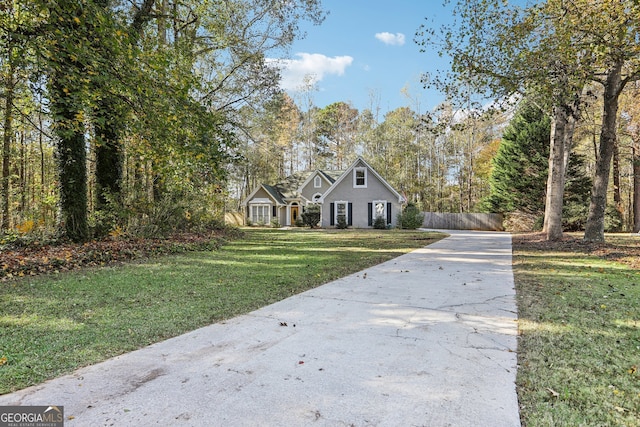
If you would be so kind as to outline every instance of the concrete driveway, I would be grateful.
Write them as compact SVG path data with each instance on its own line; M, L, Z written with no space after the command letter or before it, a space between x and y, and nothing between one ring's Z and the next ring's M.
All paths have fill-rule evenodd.
M517 320L511 259L511 237L507 233L450 231L451 236L432 245L229 321L212 325L78 371L74 373L16 393L0 396L0 405L64 405L65 426L457 426L520 426L515 384Z

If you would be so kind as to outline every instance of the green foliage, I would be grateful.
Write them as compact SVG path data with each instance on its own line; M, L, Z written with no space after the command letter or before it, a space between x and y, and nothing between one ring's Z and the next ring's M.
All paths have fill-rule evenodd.
M306 210L302 213L301 217L303 224L311 228L315 228L320 221L321 217L321 206L317 204L307 205Z
M348 228L348 224L345 216L341 215L343 216L339 216L336 222L336 228L341 229L346 229Z
M607 205L605 210L604 221L604 232L618 232L622 231L623 219L622 213L613 205Z
M378 216L374 219L373 223L373 227L374 229L383 230L387 228L386 219L382 216Z
M424 220L424 214L416 205L412 203L408 203L400 214L398 214L398 224L400 228L405 229L411 229L413 230L422 227Z
M482 201L481 206L483 211L501 213L519 211L530 213L539 213L544 211L547 172L548 167L550 129L550 120L541 110L524 100L518 108L516 114L504 132L502 140L497 153L493 160L493 169L490 179L490 195Z
M571 155L566 173L567 177L565 188L563 212L563 230L568 231L579 231L584 229L588 212L591 187L592 182L590 177L586 174L585 159L582 155L575 153Z

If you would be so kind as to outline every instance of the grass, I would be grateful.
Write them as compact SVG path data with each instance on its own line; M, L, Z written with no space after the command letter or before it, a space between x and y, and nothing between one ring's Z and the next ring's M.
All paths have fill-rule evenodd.
M440 234L419 232L352 230L344 232L302 230L290 231L263 229L249 229L244 238L231 242L216 252L199 252L157 258L126 266L96 269L0 283L0 394L12 392L74 370L182 333L250 311L429 244L444 236Z
M514 271L518 304L520 332L518 352L519 364L517 383L523 426L529 427L550 426L640 426L640 273L628 266L565 246L561 248L533 249L524 245L514 245ZM640 245L638 236L607 236L618 249L626 247L637 249Z

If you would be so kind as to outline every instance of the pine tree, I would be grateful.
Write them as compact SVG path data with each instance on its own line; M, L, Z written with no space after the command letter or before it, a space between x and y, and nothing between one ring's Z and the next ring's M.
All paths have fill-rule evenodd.
M548 167L550 128L550 119L538 108L524 100L519 107L513 119L505 130L497 153L493 160L493 169L490 179L490 195L480 204L483 210L491 212L507 212L520 211L535 215L543 213L545 201L546 179Z

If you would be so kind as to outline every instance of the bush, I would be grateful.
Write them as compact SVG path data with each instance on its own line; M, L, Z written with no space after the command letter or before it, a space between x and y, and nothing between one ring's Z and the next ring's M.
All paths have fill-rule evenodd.
M584 230L588 213L588 206L581 203L576 203L572 202L567 204L563 207L563 230L571 232L580 231Z
M348 224L345 216L339 216L337 221L336 228L341 229L346 229L348 228Z
M385 218L381 216L377 216L374 221L373 225L374 229L386 229L386 222Z
M316 227L320 221L321 213L321 209L320 205L309 205L302 214L301 217L303 224L308 226L312 228Z
M424 212L423 214L414 203L410 203L405 206L402 212L398 216L398 224L400 228L405 229L409 229L414 230L423 226L424 220Z
M612 205L607 205L605 212L604 219L604 232L618 232L622 231L623 220L622 213L616 209L616 207Z

